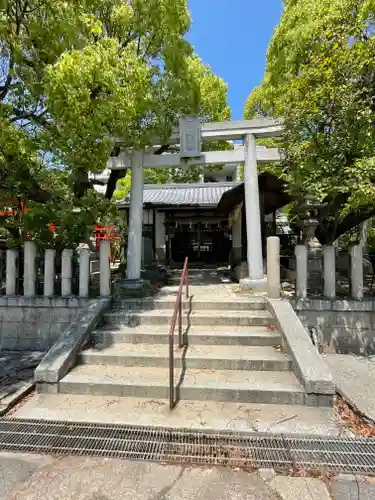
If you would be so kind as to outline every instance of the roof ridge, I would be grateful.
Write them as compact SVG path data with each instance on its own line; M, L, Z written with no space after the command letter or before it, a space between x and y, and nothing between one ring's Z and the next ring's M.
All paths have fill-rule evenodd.
M230 181L232 182L226 181L228 182L219 182L197 183L184 183L152 184L145 184L143 188L148 190L155 189L177 189L206 188L211 188L215 186L218 187L234 187L243 182L239 181Z

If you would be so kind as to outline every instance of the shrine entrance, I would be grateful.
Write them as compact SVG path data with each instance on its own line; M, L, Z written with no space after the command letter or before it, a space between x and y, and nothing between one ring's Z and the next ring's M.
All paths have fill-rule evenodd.
M190 262L204 264L222 264L228 265L231 250L232 246L231 241L231 233L229 229L227 220L211 219L191 221L190 222L183 218L174 217L174 220L168 220L166 224L166 229L168 238L167 255L167 262L174 263L182 263L187 255Z
M282 156L277 148L257 147L256 140L265 138L280 137L284 126L277 120L266 118L215 123L203 123L198 117L181 117L178 128L173 131L169 139L155 139L154 146L143 150L130 150L118 148L117 156L112 156L108 162L108 169L113 170L124 170L131 169L131 185L129 209L129 221L127 259L127 278L130 282L139 280L141 275L142 258L144 190L144 170L152 168L187 168L191 166L244 165L245 206L246 218L247 257L249 276L241 281L243 288L255 288L264 286L266 282L264 274L262 247L260 205L258 178L258 163L281 162ZM200 256L205 253L205 248L211 248L211 256L214 252L214 240L217 250L221 248L220 239L206 237L206 232L200 230L189 237L185 237L185 257L188 251ZM243 141L243 144L229 150L203 151L202 142ZM179 152L165 151L160 155L161 145L177 148ZM180 239L179 248L184 243ZM198 206L202 205L198 199Z

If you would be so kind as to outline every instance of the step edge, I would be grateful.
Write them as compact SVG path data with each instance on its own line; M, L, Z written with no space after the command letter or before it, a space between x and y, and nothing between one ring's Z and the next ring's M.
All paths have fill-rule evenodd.
M124 382L117 379L105 379L101 377L77 375L72 375L71 372L62 379L58 384L94 385L109 385L125 387L153 387L168 388L168 382L160 382L152 384L148 383L141 384L138 380L136 384L128 382ZM288 393L292 392L306 394L304 389L296 380L296 385L285 384L285 387L278 386L276 387L272 384L267 385L264 387L253 387L249 386L245 388L234 387L230 387L223 385L216 385L216 386L201 384L197 385L184 384L181 388L190 389L206 389L212 391L217 391L221 390L245 392L279 392ZM282 373L289 373L287 372L279 372Z

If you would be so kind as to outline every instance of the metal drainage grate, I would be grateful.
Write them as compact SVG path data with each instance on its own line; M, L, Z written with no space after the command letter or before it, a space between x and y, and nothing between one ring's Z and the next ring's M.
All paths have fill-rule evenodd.
M230 431L214 432L120 425L13 419L0 419L0 450L73 455L84 455L178 463L214 465L225 465L250 468L271 467L278 470L301 469L337 472L375 474L375 438L344 438L286 435L273 435L257 433L243 435Z

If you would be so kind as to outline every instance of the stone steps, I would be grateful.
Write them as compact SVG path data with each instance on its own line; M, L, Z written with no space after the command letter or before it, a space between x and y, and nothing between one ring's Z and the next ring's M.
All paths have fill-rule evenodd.
M229 328L224 326L215 326L209 327L192 325L188 330L185 336L187 343L192 346L203 345L222 345L263 346L276 346L281 344L281 335L276 331L270 331L264 327L234 326ZM133 327L125 326L115 328L115 325L105 325L103 328L96 330L92 333L92 338L95 344L109 345L121 343L146 344L165 344L169 342L169 328L164 325L147 326L143 325ZM176 330L175 341L177 343L178 336ZM186 328L182 330L185 332Z
M260 371L193 369L186 369L185 373L181 373L181 369L175 368L175 382L177 397L183 400L188 400L254 403L297 405L309 404L304 389L297 380L293 373L285 371L273 371L265 373ZM107 396L164 399L168 398L169 392L169 369L157 367L136 367L89 365L78 365L59 382L59 392L66 394L76 394L96 396Z
M217 311L207 310L203 312L199 311L183 312L183 325L203 325L210 326L214 325L239 326L271 326L276 323L273 317L267 310L245 311ZM109 312L104 315L104 320L105 324L130 326L143 325L170 325L172 318L171 311L166 310L135 312L122 310Z
M254 311L265 310L266 306L266 302L263 298L248 300L220 300L209 300L211 301L197 299L195 298L187 299L183 297L182 305L184 310L204 311L208 310L215 311L219 310L224 311ZM112 311L133 311L166 310L172 311L175 308L177 296L172 298L168 297L155 299L115 299L112 303Z
M229 346L205 345L197 346L193 345L182 349L175 347L175 359L174 363L176 368L199 369L269 371L290 371L292 367L290 357L272 347L246 346ZM123 344L104 347L99 345L81 352L79 359L80 363L92 365L106 365L129 367L133 366L146 367L169 367L169 352L168 345L164 344Z

